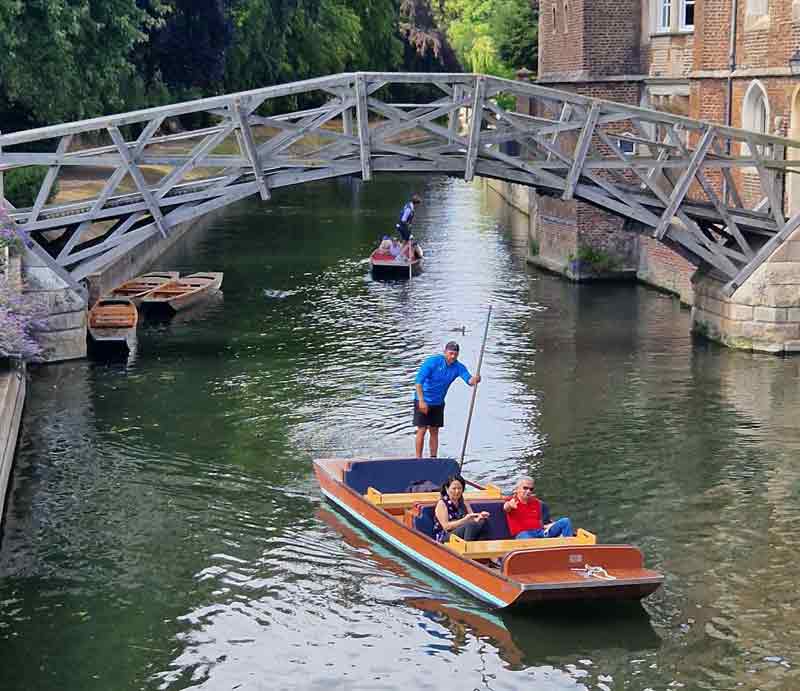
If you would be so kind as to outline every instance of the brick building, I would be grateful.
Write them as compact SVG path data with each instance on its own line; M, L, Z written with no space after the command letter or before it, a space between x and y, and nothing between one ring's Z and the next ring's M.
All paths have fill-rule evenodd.
M800 0L540 0L538 84L691 117L800 139ZM694 301L690 279L695 268L682 257L651 238L626 231L625 221L577 200L567 202L530 192L531 235L540 250L535 262L571 276L570 261L583 246L601 250L615 257L641 280L677 293L687 303ZM800 176L790 174L785 197L787 212L800 208ZM754 196L758 179L753 175Z

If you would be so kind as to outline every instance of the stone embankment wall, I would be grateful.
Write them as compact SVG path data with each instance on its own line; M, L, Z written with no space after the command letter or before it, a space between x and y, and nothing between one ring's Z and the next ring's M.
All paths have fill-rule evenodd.
M612 229L603 225L610 215L597 210L597 218L593 220L586 215L593 213L590 206L575 201L565 202L538 194L526 186L486 179L486 184L514 207L529 216L529 263L580 281L583 276L572 267L569 258L578 252L579 239L588 235L586 230L578 234L578 225L582 224L585 228L596 225L598 234L615 243L613 247L605 243L609 253L625 260L610 277L634 279L674 294L687 306L693 305L694 295L691 277L695 270L693 265L664 245L648 237L632 233L621 233L622 221L616 222ZM573 215L563 213L565 206L571 204L575 207Z
M26 390L25 368L20 367L9 370L0 369L0 523L4 512L4 504L15 453L22 410L24 405ZM0 252L0 270L7 275L10 284L21 288L21 260L17 257L9 257L7 247Z
M780 354L800 353L800 230L796 230L753 274L729 299L722 292L722 283L706 275L698 274L694 280L695 300L692 322L694 331L733 348Z
M43 349L44 362L51 362L85 357L87 352L86 333L86 308L82 297L46 265L44 261L29 250L24 257L22 265L22 277L24 292L29 299L36 304L45 316L38 320L41 325L36 332L36 338Z

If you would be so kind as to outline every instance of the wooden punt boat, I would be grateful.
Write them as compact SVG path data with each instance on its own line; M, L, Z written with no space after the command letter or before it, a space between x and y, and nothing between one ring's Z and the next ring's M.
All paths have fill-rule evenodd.
M179 277L179 271L165 271L163 272L153 272L136 277L123 283L119 286L110 291L106 297L126 298L138 306L146 295L156 289L161 288L176 281Z
M421 246L417 245L419 253L417 257L411 262L401 258L389 254L385 254L378 249L374 250L370 256L369 260L371 273L374 279L405 279L417 275L422 271L424 259L424 254Z
M469 482L477 490L464 492L474 511L489 511L489 540L466 542L453 535L444 545L431 538L433 510L439 496L437 492L418 493L404 491L413 483L426 480L439 484L459 470L455 459L319 459L314 461L314 469L323 495L340 510L402 553L448 581L483 601L499 608L522 604L558 601L639 600L653 593L663 582L663 575L644 567L642 552L632 545L598 544L594 534L580 528L575 537L522 540L509 539L501 490L493 485L481 486Z
M171 313L177 312L203 300L215 291L220 289L223 278L223 272L203 272L189 275L151 291L142 300L141 305L143 309L153 311L167 311Z
M88 331L95 347L125 351L131 351L135 342L138 319L138 311L132 301L126 298L104 297L99 299L91 309L88 316Z

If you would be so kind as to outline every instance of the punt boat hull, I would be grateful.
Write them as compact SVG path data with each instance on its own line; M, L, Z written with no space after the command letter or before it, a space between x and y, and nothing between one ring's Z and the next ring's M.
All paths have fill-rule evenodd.
M423 268L424 258L421 247L418 247L421 255L411 262L397 261L393 256L381 254L376 249L370 256L369 261L371 274L374 279L379 279L400 280L409 278L420 274Z
M136 277L125 282L110 291L106 297L123 298L129 299L132 303L138 307L144 298L153 291L171 284L177 281L180 275L178 271L166 271L162 272L153 272Z
M134 347L136 340L136 331L138 323L138 311L132 301L126 298L117 298L103 297L98 300L89 312L87 330L94 350L105 352L130 352Z
M221 288L223 277L223 272L203 272L189 275L154 290L143 297L141 304L142 309L150 313L174 314L206 299Z
M491 606L499 608L535 603L575 601L607 601L640 600L655 591L664 580L660 573L643 568L641 551L630 545L603 545L589 544L521 549L505 556L501 569L489 566L488 561L468 558L407 525L402 517L385 511L345 484L341 478L348 462L342 458L314 460L315 473L323 495L344 514L406 556L445 580ZM605 577L588 576L588 569L602 567Z

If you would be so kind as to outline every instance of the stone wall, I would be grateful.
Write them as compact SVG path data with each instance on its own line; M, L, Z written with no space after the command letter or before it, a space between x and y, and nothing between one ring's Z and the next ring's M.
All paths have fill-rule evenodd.
M26 296L40 308L47 316L39 320L42 328L37 329L35 336L44 351L44 362L51 362L85 357L87 352L86 331L86 310L82 297L61 278L41 259L31 251L27 251L22 262L22 279Z
M797 230L750 277L729 299L721 293L722 283L704 274L698 274L694 280L695 302L692 314L692 327L695 332L734 348L772 353L800 353L800 230Z

